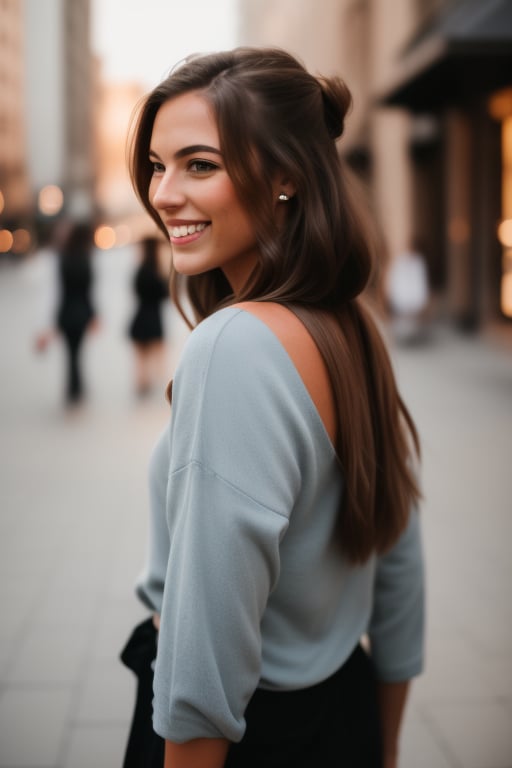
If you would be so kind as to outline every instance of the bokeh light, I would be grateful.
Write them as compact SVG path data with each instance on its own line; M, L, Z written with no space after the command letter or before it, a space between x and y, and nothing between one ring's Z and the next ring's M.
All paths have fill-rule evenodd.
M99 248L103 250L107 250L113 247L116 243L116 232L111 226L103 225L96 229L95 233L94 238L95 245Z
M10 251L12 247L14 239L12 233L7 229L0 229L0 253L6 253Z
M38 197L38 206L41 213L48 216L53 216L60 212L63 206L64 200L64 196L62 190L56 185L47 185L40 190Z
M20 254L25 253L29 250L32 241L31 236L29 231L23 228L20 228L15 230L12 234L13 238L13 243L11 249L13 253L18 253Z
M501 222L498 227L498 238L501 244L505 247L512 247L512 219L506 219Z

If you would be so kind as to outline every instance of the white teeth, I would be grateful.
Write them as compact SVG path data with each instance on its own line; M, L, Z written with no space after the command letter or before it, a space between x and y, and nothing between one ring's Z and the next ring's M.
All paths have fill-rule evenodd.
M206 226L206 223L200 223L196 225L193 224L176 226L171 228L171 234L173 238L178 238L193 234L204 230Z

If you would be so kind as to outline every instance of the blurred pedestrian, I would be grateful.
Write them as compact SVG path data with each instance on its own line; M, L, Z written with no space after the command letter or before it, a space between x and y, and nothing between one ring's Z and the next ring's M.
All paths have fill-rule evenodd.
M129 335L133 343L135 358L136 391L140 395L148 394L155 383L160 380L163 370L163 361L165 349L162 316L162 304L169 296L168 280L161 275L159 260L159 240L154 237L145 237L141 244L141 258L133 279L133 288L137 303L134 314L129 326Z
M423 577L415 464L418 440L414 424L398 393L387 350L362 295L371 274L373 250L364 213L354 201L336 148L352 98L340 77L314 78L291 56L280 50L239 49L189 59L149 94L141 106L132 146L132 177L141 201L172 245L172 298L184 314L181 286L193 312L192 330L173 380L171 421L153 452L150 476L151 521L148 560L136 590L153 615L135 630L121 657L139 676L138 697L124 766L227 768L396 767L399 731L410 678L421 672L423 651Z
M66 223L66 231L59 243L56 264L57 306L55 310L54 325L43 330L36 338L36 349L43 352L55 336L59 334L64 343L66 352L66 373L65 396L68 404L77 404L84 397L84 387L81 354L85 333L98 325L92 295L94 277L91 260L91 254L93 246L93 227L87 222Z
M388 271L386 283L388 303L391 315L391 323L393 334L398 341L407 342L412 342L421 340L425 337L429 299L429 285L427 269L424 257L418 247L411 247L400 253L391 263Z

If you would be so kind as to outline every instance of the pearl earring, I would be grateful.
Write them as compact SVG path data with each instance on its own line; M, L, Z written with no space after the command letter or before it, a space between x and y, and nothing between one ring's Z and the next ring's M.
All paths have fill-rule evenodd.
M278 199L280 201L287 201L290 199L288 195L285 193L283 192L279 194Z

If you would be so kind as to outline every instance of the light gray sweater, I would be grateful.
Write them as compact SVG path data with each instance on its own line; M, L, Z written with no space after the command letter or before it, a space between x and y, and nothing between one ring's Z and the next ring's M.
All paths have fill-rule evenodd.
M136 589L146 605L162 614L155 673L154 728L161 736L180 743L198 737L223 737L239 742L245 730L244 710L256 687L288 690L310 686L328 677L344 663L362 635L368 633L379 676L388 681L405 680L421 672L423 660L423 567L418 515L413 511L407 528L391 552L356 568L343 559L333 544L333 532L343 480L331 441L302 380L281 342L261 320L238 308L224 308L201 323L188 338L174 381L171 422L154 450L150 466L151 525L147 564Z

